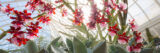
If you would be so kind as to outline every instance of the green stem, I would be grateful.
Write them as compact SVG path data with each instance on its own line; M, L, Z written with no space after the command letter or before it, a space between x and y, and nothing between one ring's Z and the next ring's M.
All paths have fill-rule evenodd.
M63 0L64 5L66 6L70 9L71 9L72 12L75 12L71 6L70 6L68 2L67 4L67 2Z
M35 19L46 14L47 13L43 13L35 17L32 18Z
M0 28L0 30L4 31L4 29Z
M99 24L97 24L98 32L98 33L100 36L101 40L105 39L104 38L102 34L101 28L100 28Z
M125 2L127 4L127 8L123 14L124 18L124 25L126 25L126 20L127 22L126 18L127 20L128 8L128 0L124 0L124 4Z
M6 31L5 31L1 34L0 35L0 39L1 39L6 36L6 35L10 29Z
M109 42L113 41L112 40L110 34L109 37Z
M77 4L77 0L75 0L75 8L76 10L78 5Z

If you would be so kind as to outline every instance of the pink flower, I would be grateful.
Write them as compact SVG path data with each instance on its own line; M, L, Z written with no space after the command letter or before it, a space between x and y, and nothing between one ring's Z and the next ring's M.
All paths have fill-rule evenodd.
M136 25L132 25L131 29L134 31L137 31L138 30L138 26Z
M36 6L34 4L29 6L27 4L26 7L27 9L32 11L33 12L36 8Z
M21 30L21 27L17 27L17 28L13 26L10 26L10 30L11 31L7 32L13 34Z
M108 7L108 2L104 0L103 0L105 7Z
M143 38L139 35L142 33L138 33L136 30L135 32L135 40L137 43L141 43L143 40Z
M49 15L54 14L55 14L55 12L56 8L53 8L53 6L51 4L47 3L45 4L44 4L43 8L40 10L43 12L48 12L48 14L51 14Z
M118 39L118 43L122 44L126 44L127 43L126 40L120 39Z
M138 38L136 42L139 43L143 42L143 38L139 38L139 40Z
M116 0L111 0L111 1L114 7L115 5L116 7Z
M126 4L122 2L118 4L120 5L118 6L119 10L124 11L126 8L127 10L127 4Z
M110 11L112 10L109 8L107 8L105 12L109 15L111 15Z
M74 18L73 23L76 25L80 26L82 24L83 20L82 18Z
M35 9L41 11L41 12L45 12L50 15L53 13L54 15L55 13L55 8L53 8L53 6L49 3L45 3L44 1L40 0L31 0L26 4L25 8L26 7L34 11Z
M128 47L127 45L126 50L129 52L133 51L133 47L129 46Z
M113 25L115 26L110 26L108 30L110 35L113 36L120 30L117 28L118 24Z
M103 27L106 27L106 23L104 22L103 22L99 24Z
M138 27L138 26L134 24L135 19L131 20L133 21L129 21L131 22L129 23L131 27L131 28L133 31L137 31Z
M128 52L140 52L141 51L141 47L144 45L141 43L137 43L130 46L127 46L126 48Z
M110 34L109 35L113 36L117 34L116 33L112 31L108 33Z
M27 35L27 37L25 38L32 40L34 39L34 36Z
M62 3L64 1L62 0L56 0L55 3Z
M141 50L141 48L136 48L132 51L136 52L140 52Z
M3 7L1 7L0 10L1 11L4 13L8 13L6 12L7 8Z
M120 44L124 44L128 43L129 38L130 37L126 36L126 32L122 33L124 34L118 35L118 41Z
M98 24L99 22L102 27L106 27L106 22L109 22L109 19L105 18L104 19L104 15L102 15L102 18L97 18L96 21Z
M73 22L75 25L79 25L80 26L82 24L83 20L83 11L82 13L81 9L76 9L74 13L74 18Z
M23 38L13 37L9 39L6 39L11 43L16 44L14 45L21 46L22 44L26 44L26 42L30 39Z
M6 13L10 14L13 9L14 11L14 8L11 8L9 3L6 7L1 7L0 11L4 12L2 13Z
M48 23L50 20L49 16L43 15L44 16L40 16L37 20L39 20L39 22L46 23Z
M142 43L138 43L132 48L134 48L133 51L136 52L140 52L141 50L142 45L143 47Z
M140 52L141 51L141 47L133 46L127 46L127 48L126 48L128 52Z
M88 26L90 29L94 29L96 25L97 19L99 19L101 15L100 14L97 8L96 4L94 4L93 0L92 3L93 3L91 7L92 7L91 12L90 23L89 21Z
M62 9L62 15L63 17L67 15L67 9Z
M8 16L10 16L10 19L12 19L11 24L12 24L12 26L11 25L9 30L8 33L10 33L12 36L11 38L7 39L9 42L12 43L18 46L25 45L26 43L29 39L33 39L34 37L38 37L37 34L39 32L39 29L41 29L41 27L39 26L39 22L38 21L40 21L38 20L38 21L36 20L38 22L34 23L35 22L35 20L33 21L32 17L31 17L31 13L28 13L28 11L27 10L24 10L24 11L18 11L18 10L14 10L14 8L11 8L9 4L6 7L2 7L0 8L0 11L5 12L5 13L8 13ZM32 4L33 6L32 7L36 6L37 4L36 3L38 3L39 5L42 5L43 4L43 2L38 2L42 0L30 0L30 1L33 1L33 3ZM49 17L45 17L46 18L40 19L42 23L42 22L44 23L50 20ZM47 10L47 13L49 11L55 10L53 8L49 8L50 6L48 6L48 8L45 8L48 9L49 8L49 10ZM30 24L27 23L29 19ZM22 30L24 30L23 32ZM23 26L23 29L22 29ZM35 2L35 3L34 2ZM31 5L31 4L30 4ZM26 36L27 35L27 36Z
M17 44L18 42L16 37L15 36L14 38L8 39L8 41L14 44L19 45Z
M89 28L90 29L94 29L96 26L96 21L92 21L92 22L87 23L87 25Z
M13 35L13 37L24 38L24 33L26 32L22 31L17 31L19 32L15 32Z

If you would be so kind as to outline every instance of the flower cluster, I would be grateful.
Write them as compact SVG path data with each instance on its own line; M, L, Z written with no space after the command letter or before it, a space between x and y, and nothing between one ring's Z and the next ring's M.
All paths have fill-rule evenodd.
M46 23L48 23L50 20L49 16L43 15L44 16L40 16L37 20L39 20L39 22Z
M121 11L125 11L127 8L127 4L126 4L122 2L118 3L117 0L107 0L109 1L104 1L104 3L105 7L116 10L117 9ZM108 10L108 9L107 8L107 10Z
M127 46L127 50L130 52L140 52L141 51L141 47L144 45L142 43L138 43L136 44L135 44L131 46Z
M95 3L94 5L94 0L91 0L92 5L91 3L92 10L91 11L92 13L90 18L90 22L88 24L89 28L93 29L94 27L95 29L95 24L98 23L100 23L105 26L107 21L108 23L109 21L109 19L104 17L106 15L102 15L101 17L100 10L99 12ZM108 13L106 14L111 16L112 14L111 15L111 10L115 10L118 9L120 11L126 11L124 10L128 7L127 6L126 4L122 2L120 3L115 3L118 1L114 0L107 0L109 1L104 1L104 6L106 7L105 12L106 13ZM113 34L116 32L112 33Z
M109 19L104 17L104 15L102 15L102 18L98 18L97 17L96 22L99 23L104 27L106 26L106 22L109 22Z
M128 45L127 48L128 51L131 52L140 52L141 51L141 47L144 45L142 43L143 39L140 35L142 34L137 31L134 30L138 27L135 28L136 24L135 26L134 21L133 19L130 23L130 25L134 35L132 39L135 41L131 42L132 44L133 45Z
M31 15L31 13L28 13L27 10L25 10L22 12L15 10L13 10L13 12L14 16L10 16L10 19L14 20L10 23L12 23L12 27L11 25L9 32L11 34L13 34L12 38L10 38L7 40L11 43L15 44L19 46L21 46L21 44L26 44L26 43L29 39L25 37L25 33L28 33L24 31L23 32L21 27L23 27L27 21L28 20L32 20Z
M62 11L61 12L63 17L67 15L67 9L62 9ZM75 12L74 14L78 13L79 12ZM76 11L78 11L77 9Z
M110 26L108 30L110 35L113 36L117 34L117 32L121 29L116 28L118 27L118 24L113 25L115 26Z
M13 9L14 11L14 8L11 8L9 3L6 7L1 7L0 10L1 11L4 13L6 13L10 14Z
M22 38L17 37L13 37L9 39L7 39L9 42L19 46L21 46L23 43L25 46L26 42L30 39L28 39L21 37Z
M88 27L91 29L95 28L97 21L101 20L100 19L101 16L100 13L97 8L96 3L95 5L93 1L91 2L93 2L91 11L92 13L91 12L90 22L88 23ZM97 20L98 18L99 20Z
M128 43L128 41L130 37L126 36L126 32L122 33L124 34L118 35L118 41L120 44L124 44Z
M27 13L27 10L25 10L22 12L16 11L18 10L13 10L13 14L14 13L16 17L13 16L12 18L12 16L9 18L15 20L11 22L13 23L12 24L16 27L22 27L20 26L24 25L24 23L28 20L32 20L31 15L31 13Z
M14 35L13 36L13 37L9 39L7 39L10 43L17 44L15 45L21 46L21 44L26 44L26 40L27 41L29 40L25 38L24 35L25 32L23 31L21 31L21 27L16 28L13 26L11 26L10 29L9 33Z
M38 37L37 34L40 28L41 30L41 27L39 25L40 22L44 23L48 23L46 22L50 21L49 17L45 15L41 16L38 15L38 20L37 18L36 22L32 19L35 19L30 16L33 15L26 10L20 11L13 9L15 8L10 7L9 3L6 7L1 7L0 10L1 8L1 12L9 14L7 15L11 17L9 18L13 21L11 22L12 26L11 24L9 31L7 32L13 35L11 38L7 39L9 42L14 44L20 46L23 44L26 44L27 41L31 39L33 39L33 37Z
M38 37L37 34L39 31L39 29L43 28L39 26L39 22L34 23L32 22L31 21L30 26L27 27L27 38L30 39L34 39L32 38L36 36L37 37Z
M63 2L63 0L56 0L55 3L59 3Z
M51 13L55 14L55 9L57 8L55 8L49 3L45 3L44 1L40 0L30 0L26 5L27 9L28 7L29 9L34 11L35 10L40 10L41 12L45 12L49 14L53 14Z
M83 21L83 11L82 13L81 9L76 9L74 13L74 18L73 22L75 25L79 25L80 26Z
M131 25L131 29L134 31L137 31L138 26L134 24L135 19L132 20L132 22L131 20L129 24Z

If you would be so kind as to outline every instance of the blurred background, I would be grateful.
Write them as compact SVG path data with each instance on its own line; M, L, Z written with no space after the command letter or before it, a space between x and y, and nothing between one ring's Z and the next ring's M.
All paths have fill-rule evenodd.
M129 20L134 18L136 22L136 23L139 27L138 30L142 32L144 39L145 37L145 29L148 28L150 29L151 33L155 36L159 36L160 34L160 0L128 0L128 22ZM52 20L49 24L44 25L40 25L44 27L44 28L40 30L39 35L38 33L39 37L33 40L37 41L36 42L40 44L38 41L42 39L43 39L43 44L41 44L42 46L46 44L52 40L50 39L52 39L58 36L62 36L64 35L58 33L59 29L60 30L64 32L71 33L72 35L72 32L66 31L68 30L63 28L66 26L62 26L61 23L70 24L72 24L72 22L68 22L70 21L66 18L59 15L61 15L61 10L56 10L56 15L53 15ZM3 6L7 6L5 5L10 4L12 8L13 7L18 10L22 10L26 8L24 7L28 0L0 0L0 2ZM10 38L11 35L10 34L6 34L8 35L4 37L6 38L1 39L0 42L0 49L9 50L13 50L22 48L24 46L19 47L15 46L17 45L11 44L5 39ZM11 20L7 16L6 14L0 13L0 28L4 30L5 32L5 30L9 29L10 24ZM84 7L79 7L84 11L85 11L84 15L86 16L84 17L88 17L89 13L88 9L90 9L88 5L87 7L87 3L86 0L80 0L80 1L78 0L79 4ZM74 15L70 15L71 13L69 12L67 17L70 18ZM3 31L1 29L0 31L0 35ZM67 0L70 1L72 4L73 0L72 0ZM98 1L96 2L101 4L102 3L97 0ZM86 23L88 19L86 19L85 21ZM38 13L34 12L35 15ZM63 20L60 19L64 18L63 19ZM97 6L100 7L102 6ZM65 37L61 37L63 38Z

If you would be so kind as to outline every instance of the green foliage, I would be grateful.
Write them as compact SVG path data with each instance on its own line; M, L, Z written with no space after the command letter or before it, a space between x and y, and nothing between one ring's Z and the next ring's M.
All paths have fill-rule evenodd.
M57 38L52 41L51 42L49 46L52 45L52 46L56 46L56 44L60 38L59 36L58 38Z
M69 37L73 37L73 35L63 32L59 31L60 33Z
M93 38L93 37L89 32L87 29L86 25L84 25L83 22L81 26L74 25L73 27L79 31L87 35L87 38Z
M31 41L28 41L26 46L27 48L27 52L30 53L38 53L38 48L35 42L34 42L30 40Z
M107 48L106 45L106 41L103 41L99 43L93 48L93 53L106 53Z
M149 30L149 28L146 28L146 33L148 42L151 42L153 40L153 36L152 38L153 34L152 36Z
M153 36L150 31L149 28L146 28L147 41L147 46L146 44L147 48L154 48L154 47L159 45L160 38L156 37L153 37Z
M55 47L51 45L51 47L50 47L52 51L52 53L64 53L64 52L63 48L61 48ZM50 52L49 51L49 53L50 53Z
M142 49L140 53L153 53L154 49L152 48L146 48Z
M103 34L102 36L102 31L99 24L97 24L98 32L98 33L100 37L100 39L104 39Z
M160 52L160 48L143 48L140 53L159 53Z
M6 35L9 30L6 30L8 31L4 31L1 35L0 33L0 39L1 39L6 36Z
M0 53L9 53L7 51L0 49Z
M160 52L160 48L156 48L155 50L154 48L154 53L159 53Z
M126 50L125 51L122 47L114 45L109 45L108 48L108 53L127 53Z
M52 41L51 42L48 46L47 50L49 53L53 53L53 51L51 47L56 47L56 44L60 38L59 36L58 38L57 38Z
M91 48L87 48L87 53L93 53L93 50Z
M76 37L79 38L80 41L84 42L88 39L86 37L82 35L79 31L76 31Z
M69 53L73 53L73 44L71 40L67 39L67 41L66 39L67 45L69 49Z
M79 40L75 37L74 36L73 43L74 53L87 53L87 50L85 45Z
M39 53L46 53L46 51L47 50L43 49L38 52Z

